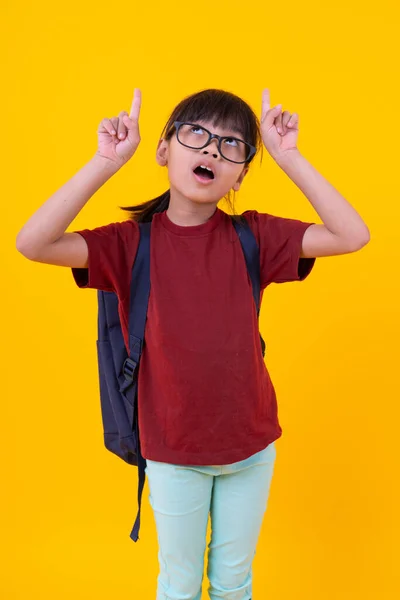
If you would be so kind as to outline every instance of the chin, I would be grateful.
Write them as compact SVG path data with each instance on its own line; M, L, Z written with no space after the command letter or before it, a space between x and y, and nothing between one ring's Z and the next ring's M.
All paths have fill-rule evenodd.
M189 199L193 202L200 205L215 205L223 198L217 197L216 199L215 195L206 197L204 194L203 197L190 197Z
M214 204L218 203L221 199L220 197L215 197L215 195L205 195L205 194L201 197L197 197L189 198L194 202L200 204Z

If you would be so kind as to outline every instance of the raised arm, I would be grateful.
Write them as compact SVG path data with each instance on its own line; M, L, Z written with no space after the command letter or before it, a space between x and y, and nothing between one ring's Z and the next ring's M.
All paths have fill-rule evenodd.
M322 257L349 253L359 250L368 243L370 238L369 229L359 214L351 205L305 158L297 148L297 143L299 131L299 114L286 111L282 112L281 103L271 109L269 89L265 89L262 96L261 127L261 132L264 145L274 160L299 188L310 202L323 222L323 224L313 224L306 229L302 242L301 257Z
M86 242L82 236L76 233L64 233L67 228L88 201L103 184L118 170L115 164L105 158L95 155L92 159L46 201L32 216L17 235L16 248L27 258L31 260L55 265L71 267L87 267L88 249Z
M130 114L122 110L118 117L102 119L98 129L98 149L94 157L57 191L35 212L18 233L16 244L17 250L30 260L56 265L81 268L88 267L88 248L85 239L77 233L65 233L68 227L96 191L132 157L140 142L139 126L138 121L141 102L140 90L135 90Z

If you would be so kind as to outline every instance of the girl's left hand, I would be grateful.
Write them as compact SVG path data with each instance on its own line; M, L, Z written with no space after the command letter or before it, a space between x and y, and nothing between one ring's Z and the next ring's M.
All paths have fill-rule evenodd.
M287 153L297 149L297 142L299 130L299 117L296 112L291 115L289 111L282 112L282 104L278 105L270 110L270 98L269 89L264 89L262 96L262 111L260 123L262 140L266 148L272 157L276 160L282 157Z

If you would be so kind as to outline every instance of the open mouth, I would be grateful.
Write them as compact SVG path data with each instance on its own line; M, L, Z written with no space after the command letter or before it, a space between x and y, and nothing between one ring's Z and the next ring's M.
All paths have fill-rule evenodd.
M211 180L215 178L214 174L212 170L202 166L199 166L195 168L193 172L201 179L206 180Z

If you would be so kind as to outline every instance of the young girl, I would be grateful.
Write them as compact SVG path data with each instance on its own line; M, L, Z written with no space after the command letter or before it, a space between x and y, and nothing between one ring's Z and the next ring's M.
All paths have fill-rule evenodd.
M278 165L296 183L313 206L324 224L314 224L249 210L244 213L260 248L261 291L270 284L306 279L318 257L356 252L370 240L367 226L347 201L317 172L298 150L299 116L270 105L268 89L263 92L261 121L241 98L225 91L210 89L185 98L172 112L157 148L157 163L168 168L170 190L151 201L125 209L132 212L130 220L67 234L66 229L93 194L133 156L140 142L138 121L141 101L140 90L135 90L130 114L123 111L116 117L103 119L98 130L99 145L95 156L30 218L18 235L17 248L26 258L45 263L72 267L77 286L117 292L120 303L121 324L127 349L130 278L139 240L139 221L152 221L151 246L151 288L143 352L139 372L139 422L142 454L147 461L146 471L159 541L159 567L157 600L200 600L208 518L211 514L212 533L208 556L209 595L212 600L249 600L252 596L252 563L268 497L276 453L274 442L281 436L275 392L262 356L255 306L241 246L229 216L217 207L219 201L240 188L253 158L263 145Z

